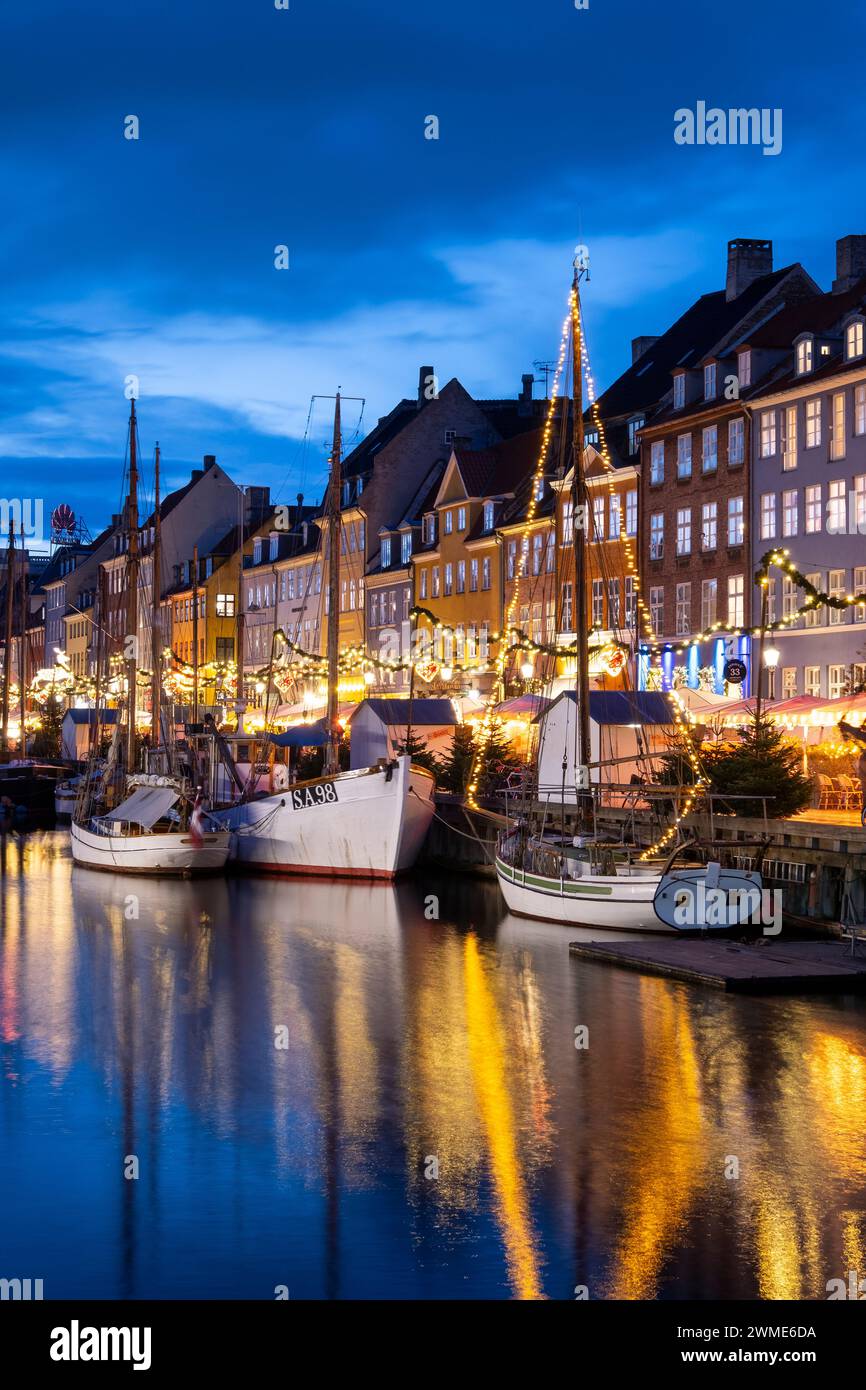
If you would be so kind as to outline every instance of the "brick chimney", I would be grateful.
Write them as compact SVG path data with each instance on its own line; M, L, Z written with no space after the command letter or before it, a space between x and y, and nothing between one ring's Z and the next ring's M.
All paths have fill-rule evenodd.
M866 275L866 235L849 235L836 240L836 277L832 285L832 293L840 293L853 287L855 283Z
M646 352L658 339L658 335L644 335L632 339L632 364L638 361Z
M205 472L216 465L216 455L205 455L203 458L203 468Z
M420 366L419 372L418 395L417 402L419 410L428 400L433 399L432 393L433 382L435 375L433 365Z
M756 280L773 271L773 256L772 241L761 239L750 239L740 238L728 242L728 251L726 289L726 298L728 302L736 298Z
M521 390L519 398L522 401L531 401L534 381L534 375L530 373L524 373L521 377Z

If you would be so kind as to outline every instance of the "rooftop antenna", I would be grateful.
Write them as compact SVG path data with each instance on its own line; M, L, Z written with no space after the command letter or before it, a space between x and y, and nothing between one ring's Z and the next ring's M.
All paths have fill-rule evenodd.
M545 388L545 400L549 399L549 380L556 370L556 365L553 361L547 360L534 360L532 366L544 378Z

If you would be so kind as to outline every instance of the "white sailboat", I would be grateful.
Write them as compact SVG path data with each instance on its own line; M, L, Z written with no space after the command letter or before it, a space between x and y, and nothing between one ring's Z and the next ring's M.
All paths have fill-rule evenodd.
M98 810L113 780L120 751L120 725L116 725L111 757L103 770L97 771L98 737L89 768L78 788L71 826L71 850L75 864L116 872L190 875L223 869L229 855L230 832L214 823L201 804L201 798L178 777L135 773L136 749L136 720L137 640L130 641L126 669L125 745L126 793L118 805ZM129 490L127 506L127 535L128 543L126 632L136 635L138 624L138 581L137 428L134 398L131 402L129 433ZM154 608L158 599L159 551L154 549ZM101 667L101 641L97 661L97 707L99 703ZM99 609L100 631L105 622L105 613ZM154 668L154 684L159 681L159 670ZM156 512L160 508L157 481Z
M328 662L327 740L323 775L270 794L246 796L236 805L215 813L220 822L231 829L231 861L239 866L280 873L390 880L414 865L433 816L434 781L429 771L412 765L410 756L397 757L371 768L342 772L339 768L338 678L339 644L341 449L341 397L337 392L327 509L329 557Z
M508 907L514 914L579 927L646 932L741 928L751 923L761 902L762 880L759 872L724 868L712 859L689 867L674 868L676 857L691 850L691 845L680 846L664 866L635 862L597 839L594 827L592 792L584 785L576 785L568 790L580 832L569 841L536 828L531 810L499 834L495 859L496 878ZM590 768L589 681L586 526L573 525L575 626L577 636L576 705L573 769ZM584 468L581 323L579 290L580 270L575 266L572 295L573 423L572 505L574 518L590 516ZM683 913L672 914L680 880ZM698 881L712 888L711 893L693 891ZM711 918L706 906L709 900L714 909Z

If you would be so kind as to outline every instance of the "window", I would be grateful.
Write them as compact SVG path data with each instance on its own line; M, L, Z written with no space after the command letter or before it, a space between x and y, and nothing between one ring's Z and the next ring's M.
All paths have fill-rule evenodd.
M744 461L744 420L741 416L728 421L728 467L734 467L741 466Z
M853 508L854 514L851 519L855 533L861 535L866 534L866 475L862 474L854 476L853 483Z
M793 698L797 693L797 667L786 667L782 669L782 699Z
M438 566L434 566L431 571L431 597L435 598L439 597L440 591L440 570Z
M217 663L226 663L234 660L234 639L231 637L217 637L215 645L215 654Z
M610 498L610 502L608 516L608 533L609 539L619 539L621 530L621 499L619 495L613 494Z
M828 578L828 593L833 597L842 599L845 595L845 570L834 569L829 571ZM842 624L844 617L844 611L833 607L829 605L828 610L829 625L833 626Z
M444 441L445 445L453 445L457 435L456 429L451 428L444 431Z
M806 402L805 409L805 448L819 447L821 443L822 429L822 398L815 398Z
M738 353L738 377L739 387L741 388L750 386L752 381L751 362L751 350L745 350Z
M796 585L793 579L788 576L784 576L782 583L782 617L791 619L798 608L798 593Z
M691 630L691 585L688 581L676 584L676 634L680 636L689 634Z
M562 545L571 544L573 540L573 501L569 499L564 502L562 514Z
M562 584L561 619L561 626L560 630L564 632L571 632L573 627L573 584L569 581Z
M854 593L858 595L866 592L866 566L855 567L853 575L854 581L853 587ZM854 621L860 623L866 621L866 604L857 604L854 611Z
M445 596L451 595L453 591L453 564L447 563L444 568L444 587L443 591Z
M486 532L492 531L494 524L494 503L490 501L484 503L483 510L483 530Z
M743 626L744 618L744 579L742 575L728 577L728 623L735 628Z
M634 537L637 533L638 507L638 495L636 489L626 493L625 529L627 537Z
M488 590L491 588L491 561L489 556L482 559L482 590Z
M820 483L805 487L805 530L807 534L820 532L822 528L821 503L822 489Z
M798 375L802 375L811 372L813 367L814 348L813 340L810 336L799 341L796 346L796 371Z
M604 538L605 502L604 495L594 499L593 504L593 539L599 540Z
M702 436L702 472L711 473L716 471L718 459L717 428L714 424L703 429Z
M742 544L744 539L744 500L742 496L728 498L728 531L727 542L729 546L737 546Z
M618 578L609 579L608 586L608 626L612 629L618 627L620 622L620 582Z
M776 621L777 616L776 607L776 578L769 578L767 586L767 616L768 622L772 623Z
M601 628L604 626L604 583L602 579L594 579L592 582L592 597L591 620L594 627Z
M542 570L544 543L545 538L543 532L537 532L533 535L532 542L532 575L536 576L540 574Z
M702 580L701 611L701 623L702 629L707 630L716 622L717 604L717 580L715 578Z
M664 586L652 586L650 590L650 610L651 624L655 634L662 634L664 625Z
M432 544L435 542L436 530L436 519L435 514L428 514L423 518L422 529L422 534L425 544Z
M827 519L827 530L830 535L844 534L847 528L846 517L846 481L841 479L829 481L828 488Z
M717 547L717 502L709 502L702 505L701 548L705 551L714 551Z
M798 535L798 492L795 488L782 492L782 531L783 537L792 537Z
M845 427L845 392L836 392L832 398L832 402L829 455L831 460L840 460L844 458L846 450Z
M637 616L637 596L636 581L634 576L626 576L625 581L625 625L633 630L636 626Z
M656 485L663 483L664 479L664 441L652 441L650 453L650 485Z
M628 426L628 449L629 455L634 455L638 450L638 434L645 424L645 418L641 416L629 421Z
M812 606L805 612L804 626L809 627L818 627L823 625L825 620L825 611L823 606ZM820 591L822 587L822 574L819 572L806 575L806 579L812 586Z
M465 592L466 574L466 567L464 559L457 562L456 571L456 592L460 594Z
M216 617L231 618L235 617L235 595L232 593L217 593L215 613Z
M684 434L677 437L677 469L679 478L690 478L692 471L692 439L691 434Z
M516 570L517 542L513 540L508 542L507 553L507 564L506 575L507 579L512 580L515 578Z
M761 495L760 523L761 540L774 539L776 535L776 493L768 493Z
M412 536L411 532L404 532L401 536L401 560L404 565L408 563L411 558L412 552Z
M457 532L464 531L466 527L467 510L465 506L462 506L457 509Z
M777 450L776 429L776 410L761 411L760 422L760 457L764 458L774 456Z
M382 568L388 568L391 563L391 537L386 537L381 540L380 547L380 563Z
M797 468L797 449L798 445L797 428L797 405L786 407L783 418L784 422L783 460L782 465L784 471L790 471Z
M680 373L674 376L673 389L673 401L675 409L680 409L684 406L685 400L685 373Z
M847 683L846 676L846 669L845 665L839 664L828 665L828 699L839 699L843 695Z
M711 400L715 398L716 394L717 369L715 363L709 363L704 366L704 400Z
M819 698L821 694L820 667L812 665L804 667L804 693L808 696Z
M847 359L851 359L862 355L864 350L864 321L859 319L850 323L846 328L845 353Z
M470 592L475 592L478 588L479 567L477 558L470 559L469 586Z
M862 384L855 387L855 411L854 430L856 435L861 435L866 434L866 384Z
M650 519L650 558L654 560L662 560L664 551L664 513L654 513Z
M428 595L428 572L426 568L419 571L420 597L422 599L426 599Z
M555 571L555 532L552 526L548 531L546 545L546 569L549 574Z
M691 553L691 537L692 515L691 507L677 510L676 555L687 555Z

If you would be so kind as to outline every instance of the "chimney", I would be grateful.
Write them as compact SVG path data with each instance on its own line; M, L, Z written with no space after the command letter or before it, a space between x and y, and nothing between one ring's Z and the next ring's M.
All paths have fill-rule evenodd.
M526 402L532 400L532 391L535 378L533 374L529 373L523 373L521 379L522 385L519 400Z
M658 339L658 335L644 335L632 339L632 364L638 361L646 352Z
M216 456L212 455L205 455L203 458L203 470L206 471L215 466L216 462Z
M434 369L432 365L422 366L419 370L418 399L418 407L419 409L429 400L434 398L433 394L435 382L435 376Z
M866 275L866 235L849 235L836 240L836 277L832 285L832 291L835 295L851 288L857 281Z
M735 299L757 279L772 272L773 266L772 240L739 238L728 242L728 251L726 289L726 302Z

